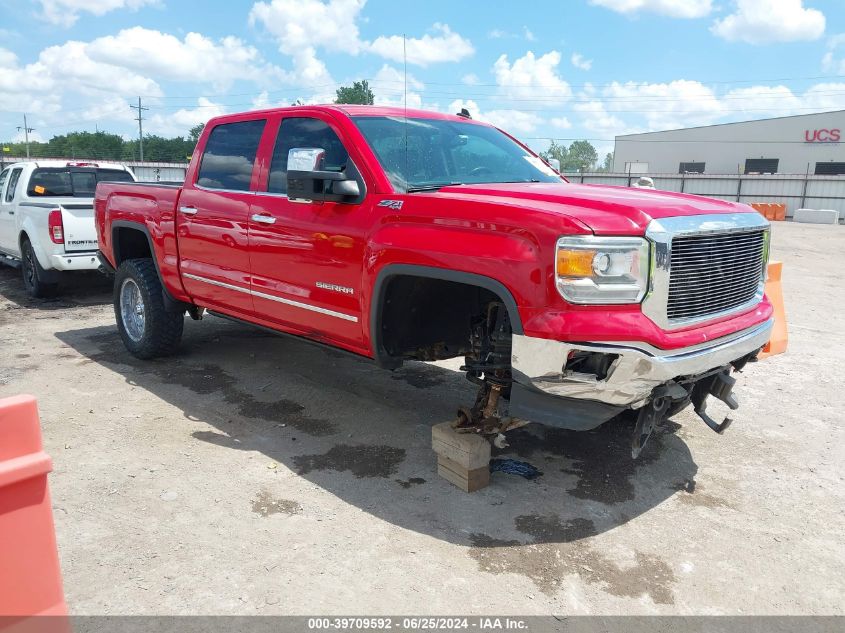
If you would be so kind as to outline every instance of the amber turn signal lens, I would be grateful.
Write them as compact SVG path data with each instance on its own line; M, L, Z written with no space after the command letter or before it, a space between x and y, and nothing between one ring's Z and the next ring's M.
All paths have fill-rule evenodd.
M593 277L593 261L597 251L590 250L572 249L559 249L557 252L557 275L563 277Z

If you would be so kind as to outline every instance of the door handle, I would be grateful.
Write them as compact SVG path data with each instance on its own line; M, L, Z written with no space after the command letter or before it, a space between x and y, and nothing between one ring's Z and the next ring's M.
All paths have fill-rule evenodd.
M276 218L272 216L260 214L254 214L251 219L256 222L264 224L275 224Z
M182 214L192 216L198 214L198 209L194 207L190 206L180 206L179 210Z

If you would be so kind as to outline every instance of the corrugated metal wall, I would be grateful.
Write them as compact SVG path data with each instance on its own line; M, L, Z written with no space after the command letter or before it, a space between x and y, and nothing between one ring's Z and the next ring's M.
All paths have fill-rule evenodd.
M654 180L656 188L662 190L687 193L746 203L759 202L781 203L787 205L787 216L791 217L797 208L834 209L840 211L840 216L845 217L845 176L766 175L754 176L691 174L647 174ZM627 186L636 179L636 175L605 173L587 173L583 174L566 174L569 180L577 183Z

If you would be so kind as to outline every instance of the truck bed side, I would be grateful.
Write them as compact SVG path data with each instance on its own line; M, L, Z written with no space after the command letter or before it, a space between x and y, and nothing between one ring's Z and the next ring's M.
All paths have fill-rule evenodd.
M138 247L138 233L144 233L149 246L150 256L157 265L163 285L174 299L185 301L189 300L180 280L178 248L175 230L176 211L182 187L174 184L105 182L98 184L95 199L95 218L100 250L113 267L118 267L123 260L134 256L132 250Z

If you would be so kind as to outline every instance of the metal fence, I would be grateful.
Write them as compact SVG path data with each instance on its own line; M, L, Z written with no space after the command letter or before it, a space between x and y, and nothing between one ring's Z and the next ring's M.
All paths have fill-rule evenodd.
M119 163L130 167L138 180L144 182L167 181L183 181L189 163L156 162L148 161L119 161L99 159L73 158L42 158L39 160L65 160L69 162L104 162ZM40 158L12 157L3 156L0 160L0 169L13 163L32 160L36 161Z
M565 174L569 180L576 183L630 186L638 177L647 175L653 179L657 189L694 194L745 203L760 202L781 203L786 205L788 218L799 208L834 209L845 219L845 176L825 176L797 174L752 175L678 174L640 174L589 172L577 174ZM131 168L140 181L180 181L184 179L188 163L176 163L127 161L123 163ZM26 159L17 157L1 157L0 166ZM67 159L79 161L84 159Z
M653 178L656 189L693 194L746 203L758 202L781 203L786 205L788 218L792 216L795 210L801 208L834 209L840 212L840 217L845 216L845 176L830 176L778 174L768 175L661 174L592 173L566 174L569 180L577 183L628 186L642 175Z

